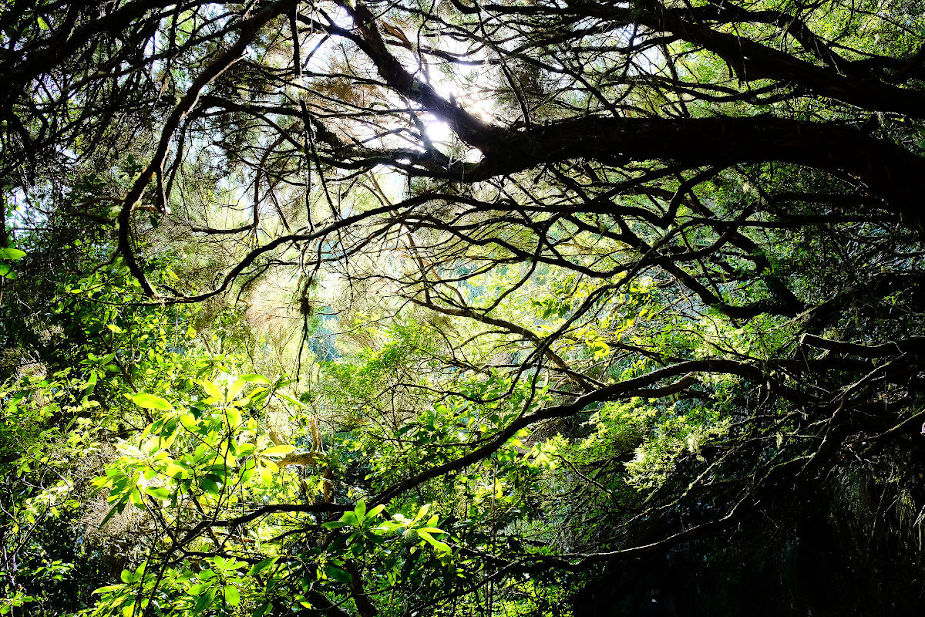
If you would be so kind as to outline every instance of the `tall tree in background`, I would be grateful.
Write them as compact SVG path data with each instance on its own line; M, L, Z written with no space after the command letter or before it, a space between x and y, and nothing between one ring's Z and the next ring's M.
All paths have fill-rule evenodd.
M922 235L925 231L925 6L915 2L655 2L314 2L186 3L132 0L100 3L10 3L0 14L0 104L4 232L0 246L9 324L25 305L46 312L46 296L30 299L25 287L107 265L134 279L135 301L157 306L236 298L254 310L275 287L288 285L301 332L292 387L254 376L190 384L136 403L160 413L102 483L114 504L146 507L161 538L145 545L150 555L104 594L98 611L251 611L262 614L397 614L507 610L523 613L633 614L655 586L670 605L704 588L714 591L694 609L705 614L910 611L922 602L923 447ZM276 404L303 410L288 440L261 434L259 418ZM45 322L20 326L23 354L66 363L68 349L40 345ZM64 239L91 237L94 246L77 257L63 254Z

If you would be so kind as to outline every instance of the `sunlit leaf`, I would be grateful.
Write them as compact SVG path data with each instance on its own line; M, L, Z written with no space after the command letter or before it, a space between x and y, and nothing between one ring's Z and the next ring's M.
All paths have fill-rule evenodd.
M224 395L222 389L216 384L207 380L203 380L199 382L209 397L209 401L207 401L212 403L224 400Z
M140 392L135 394L127 395L127 398L140 407L148 409L163 411L169 411L173 410L173 406L166 400L158 396L144 392Z
M170 498L170 492L166 488L160 487L155 487L149 486L144 489L146 493L156 498L165 500Z
M231 606L237 606L240 602L240 595L238 589L233 584L229 584L224 587L224 593L226 602Z
M281 457L286 455L297 449L293 446L289 445L277 445L268 448L259 453L261 456L268 457Z
M253 576L269 568L273 565L278 561L278 557L271 557L263 560L251 567L247 574L249 576Z

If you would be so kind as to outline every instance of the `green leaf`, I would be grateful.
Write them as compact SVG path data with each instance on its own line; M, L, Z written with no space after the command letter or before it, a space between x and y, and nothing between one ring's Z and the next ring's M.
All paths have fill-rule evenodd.
M0 259L4 259L15 260L20 259L26 256L26 253L23 251L15 248L7 247L0 247Z
M355 526L359 524L359 519L354 511L346 511L339 520L349 526Z
M269 380L261 375L255 374L247 374L241 376L229 387L227 395L227 400L234 400L241 392L247 384L254 383L258 383L266 385L270 384Z
M240 602L240 594L238 590L235 586L231 584L227 584L224 589L225 599L227 603L231 606L237 606Z
M170 492L166 488L160 487L153 487L149 486L144 489L146 493L158 499L163 499L165 500L170 498Z
M209 581L217 576L216 572L212 568L207 568L199 573L200 580L205 581ZM212 562L219 561L223 564L223 559L219 557L215 559ZM211 588L211 585L207 585L202 588L204 589Z
M276 563L279 557L271 557L261 561L250 568L248 572L248 576L253 576L267 569Z
M211 605L214 599L214 590L210 590L210 592L206 593L199 597L196 603L193 608L193 614L198 614L203 612L207 607Z
M189 472L184 468L172 461L167 463L163 471L167 475L174 478L181 477L185 478L189 476Z
M331 579L341 583L348 584L352 583L352 576L346 571L336 567L328 565L325 570L326 575Z
M166 400L158 396L144 392L140 392L132 395L126 395L132 402L142 408L151 409L162 411L169 411L173 410L173 406Z
M228 423L230 428L235 428L241 423L242 415L240 410L232 408L228 408L226 414L227 412Z
M207 380L202 380L200 383L206 393L210 398L208 402L212 403L224 400L224 395L220 387L216 384Z
M239 376L237 381L241 381L245 383L257 383L265 385L270 385L271 382L265 377L263 375L255 374L246 374Z
M96 371L91 371L90 375L85 385L84 391L85 395L89 395L93 390L95 386L98 381L98 375Z
M226 401L230 401L235 400L244 388L246 386L246 382L242 382L241 379L237 380L229 386L228 390L225 396Z
M400 523L392 521L386 521L371 529L372 531L380 534L389 534L393 533L398 530L405 527Z
M434 547L434 549L440 553L449 553L451 550L448 544L442 542L435 539L427 532L420 529L417 531L419 536Z
M123 585L117 585L110 585L104 586L96 589L91 593L96 594L102 594L123 589Z
M220 491L218 484L211 478L206 477L199 480L199 484L202 489L207 492L216 495L218 495Z
M421 527L416 531L423 532L441 534L446 533L446 532L438 528L432 527Z
M276 445L278 446L273 446L265 450L260 453L261 456L269 457L284 456L289 453L297 449L293 446L289 445Z

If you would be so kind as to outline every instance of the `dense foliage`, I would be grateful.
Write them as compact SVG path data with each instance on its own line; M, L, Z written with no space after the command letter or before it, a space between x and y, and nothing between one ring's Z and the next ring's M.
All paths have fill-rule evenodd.
M925 602L922 538L925 519L925 286L925 5L914 0L503 0L489 4L462 0L179 2L175 0L23 1L0 6L0 340L0 591L0 614L109 616L238 615L804 615L914 614Z

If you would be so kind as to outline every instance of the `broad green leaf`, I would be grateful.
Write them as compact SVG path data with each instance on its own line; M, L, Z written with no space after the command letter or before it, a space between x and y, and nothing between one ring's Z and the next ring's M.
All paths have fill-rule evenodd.
M96 594L102 594L123 589L123 585L115 584L117 585L110 585L104 586L96 589L91 593Z
M272 605L271 603L264 603L254 610L251 617L261 617L265 614L271 609ZM311 608L310 604L307 608Z
M237 606L240 602L240 595L238 589L232 584L227 584L224 589L225 599L227 603L231 606Z
M165 500L170 498L170 492L166 488L160 487L155 487L149 486L145 488L145 492L150 495L156 498Z
M393 533L398 530L405 527L400 523L392 521L386 521L371 529L373 531L379 533L386 534Z
M210 568L207 568L199 573L199 578L203 581L209 581L217 576L216 572Z
M10 247L0 247L0 259L4 259L15 260L20 259L26 256L26 253L22 250Z
M212 604L214 597L215 590L213 589L199 597L196 603L193 608L193 614L199 614L205 611L206 608Z
M233 429L237 427L241 423L242 415L239 409L232 408L227 408L227 416L229 427Z
M239 376L238 381L242 381L246 383L257 383L265 385L270 385L271 382L265 377L263 375L255 374L246 374Z
M261 561L250 568L247 574L249 576L253 576L267 569L276 563L279 557L271 557Z
M220 491L218 484L211 478L206 477L199 480L199 484L202 489L208 493L218 495Z
M84 391L85 395L91 394L93 390L98 381L98 375L96 371L91 371L90 375L88 379L85 384L85 389Z
M437 540L431 536L428 532L419 529L417 531L419 536L434 547L437 551L442 553L446 553L451 551L450 547L447 544Z
M225 400L230 401L235 400L244 388L246 386L246 382L243 382L239 379L230 385L225 396Z
M273 476L279 472L279 467L271 461L262 459L258 466L258 471L262 482L267 483L272 482Z
M174 462L168 462L166 466L163 471L167 475L174 478L181 477L185 478L189 476L189 474L187 470Z
M224 395L221 388L216 384L207 380L202 380L200 383L206 393L210 398L208 402L212 403L224 400Z
M173 406L166 400L158 396L143 392L130 395L126 395L133 403L143 408L164 411L169 411L173 410Z
M241 376L229 387L227 395L227 400L231 401L237 397L247 384L254 383L258 383L266 385L270 384L269 380L261 375L255 374L247 374Z
M446 533L446 532L438 528L432 527L423 527L416 530L420 532L423 531L423 532L441 534Z
M284 456L289 453L297 449L293 446L289 445L276 445L278 446L273 446L265 450L260 453L261 456L269 457Z
M346 571L330 565L325 568L325 574L331 579L346 584L350 584L353 580L351 575Z

